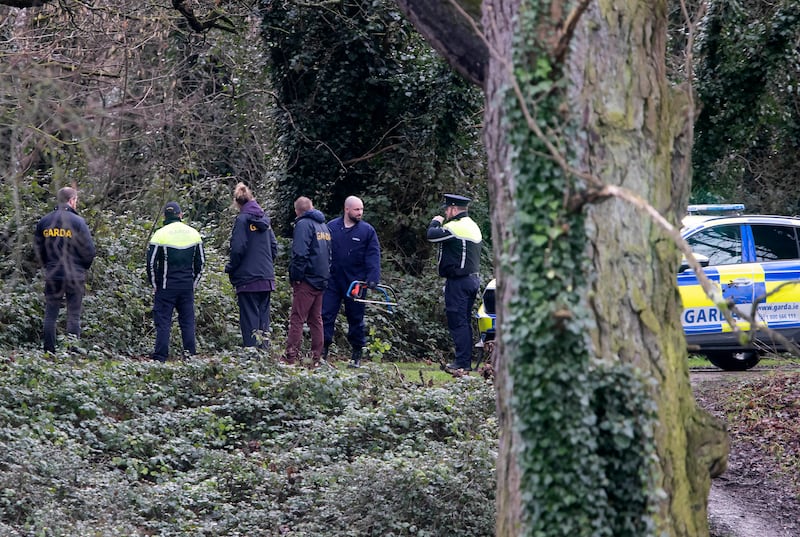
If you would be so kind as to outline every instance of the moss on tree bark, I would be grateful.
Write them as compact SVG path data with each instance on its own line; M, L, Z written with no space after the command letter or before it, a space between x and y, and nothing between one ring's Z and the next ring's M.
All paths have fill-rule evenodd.
M531 135L520 104L509 89L515 72L527 109L574 170L635 193L677 224L689 197L692 105L685 92L669 88L665 70L666 3L637 0L605 0L588 4L572 34L564 64L552 55L568 17L576 14L578 3L517 0L484 0L482 25L491 52L486 71L485 141L488 153L496 265L499 269L499 362L497 374L498 411L502 432L498 464L498 536L539 532L537 506L550 499L542 476L570 457L546 453L559 447L541 440L569 422L592 458L590 431L604 431L605 405L626 400L654 409L650 434L646 421L636 421L644 447L646 513L653 525L650 530L636 530L636 515L622 512L611 502L601 514L627 531L686 537L707 535L706 507L711 475L723 471L729 443L721 425L696 407L688 380L687 359L674 272L680 256L668 237L637 207L613 197L587 203L581 211L572 211L564 201L590 187L553 161L544 142ZM594 402L578 408L595 416L583 416L596 427L581 428L580 418L548 419L546 403L570 405L570 399L557 400L565 390ZM573 474L601 481L610 478L589 465ZM581 518L581 507L555 499L574 518ZM592 489L586 489L601 499L612 496L614 491ZM564 381L564 389L542 396L555 383ZM609 392L608 378L624 379ZM589 520L576 531L593 531ZM525 195L531 189L541 190L540 196ZM552 528L549 534L560 535L564 528ZM565 349L562 340L571 338L574 343ZM621 366L635 375L619 374ZM566 278L569 269L580 273ZM586 464L576 457L575 467Z

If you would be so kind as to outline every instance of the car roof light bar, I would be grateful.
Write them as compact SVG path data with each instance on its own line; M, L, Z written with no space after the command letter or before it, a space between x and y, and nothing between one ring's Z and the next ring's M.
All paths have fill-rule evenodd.
M706 213L714 213L729 212L738 213L745 210L745 206L741 203L737 203L733 204L709 204L689 205L687 209L689 214Z

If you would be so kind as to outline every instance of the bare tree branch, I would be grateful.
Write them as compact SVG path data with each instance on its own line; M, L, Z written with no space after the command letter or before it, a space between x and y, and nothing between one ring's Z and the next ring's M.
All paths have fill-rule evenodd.
M559 36L558 42L552 54L558 63L562 62L565 55L569 47L569 43L573 35L578 22L581 16L587 8L591 0L581 0L569 15Z
M210 29L218 29L227 32L232 33L236 32L235 24L223 13L217 8L212 9L206 19L202 21L195 15L193 9L185 5L185 0L172 0L173 7L182 14L187 21L189 25L195 32L202 33Z
M17 8L26 9L24 8L40 7L52 2L55 0L0 0L0 5L4 5Z
M567 207L574 211L585 203L601 201L612 197L625 201L646 214L671 238L685 258L687 263L696 276L701 287L707 296L719 310L734 332L744 334L749 341L753 341L753 334L756 330L764 332L795 354L800 355L800 348L783 336L757 321L755 312L759 301L765 297L757 298L749 315L738 308L724 297L721 289L709 280L700 264L694 256L690 246L682 237L679 229L673 225L649 203L638 195L622 187L606 184L597 176L580 171L570 166L560 149L554 145L550 139L537 123L526 101L521 87L511 65L492 48L481 31L475 26L476 35L485 42L489 53L508 68L513 91L519 103L526 123L531 130L545 145L549 154L543 155L559 165L566 175L583 180L589 188L583 193L565 198ZM588 0L582 0L569 16L555 53L562 56L566 53L571 35L578 20L588 5ZM693 44L694 32L698 21L704 13L706 5L703 1L694 22L686 9L684 0L680 1L690 28L689 42ZM746 333L737 326L737 317L750 323L750 328ZM454 0L450 0L463 17L470 18ZM691 56L686 60L691 74ZM693 106L689 106L689 112L693 115ZM691 123L694 118L690 116L687 120ZM694 105L690 95L689 103ZM686 91L691 92L690 86Z

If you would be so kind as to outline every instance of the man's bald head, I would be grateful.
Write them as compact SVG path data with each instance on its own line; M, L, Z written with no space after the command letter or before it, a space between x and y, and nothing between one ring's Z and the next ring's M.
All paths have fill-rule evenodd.
M348 227L357 223L363 219L363 203L361 199L355 196L350 196L346 198L344 205L344 215L345 225Z

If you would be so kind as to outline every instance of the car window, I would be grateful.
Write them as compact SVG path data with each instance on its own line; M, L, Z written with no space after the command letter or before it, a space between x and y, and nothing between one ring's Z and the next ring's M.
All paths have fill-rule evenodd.
M699 231L686 239L693 252L708 257L710 266L742 263L742 243L740 225L721 225Z
M792 226L786 226L762 224L751 225L756 251L756 261L760 262L780 260L790 260L800 258L795 228Z

